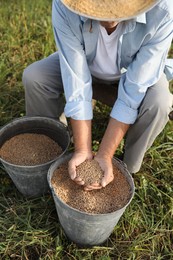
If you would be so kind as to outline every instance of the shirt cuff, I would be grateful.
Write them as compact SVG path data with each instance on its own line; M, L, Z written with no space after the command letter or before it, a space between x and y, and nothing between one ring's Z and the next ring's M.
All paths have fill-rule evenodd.
M125 103L120 100L117 100L114 105L112 110L110 116L115 119L126 124L133 124L136 120L138 112L138 110L128 107Z
M72 118L76 120L90 120L94 117L93 116L92 102L86 101L74 101L66 103L64 112L66 116Z

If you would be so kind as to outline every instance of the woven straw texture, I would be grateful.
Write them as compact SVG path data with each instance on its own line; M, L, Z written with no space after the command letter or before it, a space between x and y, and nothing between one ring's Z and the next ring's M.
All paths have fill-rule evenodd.
M130 17L134 17L150 8L159 1L157 0L61 0L68 8L78 14L99 20L116 20Z

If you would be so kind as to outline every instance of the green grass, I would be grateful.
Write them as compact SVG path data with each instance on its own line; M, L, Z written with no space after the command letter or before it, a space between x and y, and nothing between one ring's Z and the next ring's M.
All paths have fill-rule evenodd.
M134 178L136 188L135 197L115 228L109 239L104 245L91 248L80 248L68 240L59 224L53 200L50 194L37 199L26 199L19 193L5 171L1 164L0 167L0 259L24 259L29 260L46 259L63 259L106 260L117 259L122 260L126 259L131 260L168 260L173 259L173 179L172 175L173 163L173 136L172 129L173 125L170 121L164 130L155 141L151 149L147 152L140 172L135 175ZM21 80L23 69L31 63L46 56L55 51L55 45L51 25L51 0L5 0L1 0L0 5L0 15L1 19L0 28L0 119L0 127L7 123L12 119L25 115L24 92ZM94 113L95 117L93 128L93 149L96 151L106 125L109 108L97 103ZM173 57L173 49L169 54ZM117 153L121 153L121 146Z

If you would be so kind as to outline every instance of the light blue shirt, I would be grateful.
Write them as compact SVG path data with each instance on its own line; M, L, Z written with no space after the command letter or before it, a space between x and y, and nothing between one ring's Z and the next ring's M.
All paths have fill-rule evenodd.
M153 85L158 81L164 70L167 72L169 79L173 79L173 71L171 62L166 66L168 53L173 36L173 0L162 0L148 12L141 15L134 19L128 20L123 22L123 29L122 34L119 40L118 49L118 65L122 75L119 82L118 97L112 109L110 116L121 122L129 124L133 124L137 117L139 107L146 93L147 89ZM52 20L55 38L59 52L62 77L66 101L65 112L66 116L78 120L89 120L93 118L92 103L92 77L88 66L95 57L99 30L99 22L95 20L91 20L80 16L72 12L63 5L60 0L54 0L52 12Z

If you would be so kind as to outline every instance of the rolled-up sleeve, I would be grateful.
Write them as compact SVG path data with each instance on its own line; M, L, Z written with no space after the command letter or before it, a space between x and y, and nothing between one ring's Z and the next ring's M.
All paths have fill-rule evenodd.
M86 58L81 30L82 30L80 19L78 15L73 14L58 0L54 0L52 8L52 21L55 39L58 48L60 60L61 71L66 101L65 110L65 115L74 119L79 120L88 120L92 119L93 115L92 108L92 81Z
M148 88L152 86L158 81L162 74L164 70L167 56L171 43L173 35L173 19L164 19L166 20L153 35L153 37L147 42L142 45L135 58L132 62L128 67L126 73L122 75L119 84L118 97L115 103L111 112L111 116L119 121L129 124L133 124L137 117L138 113L138 109L140 105L146 94Z

